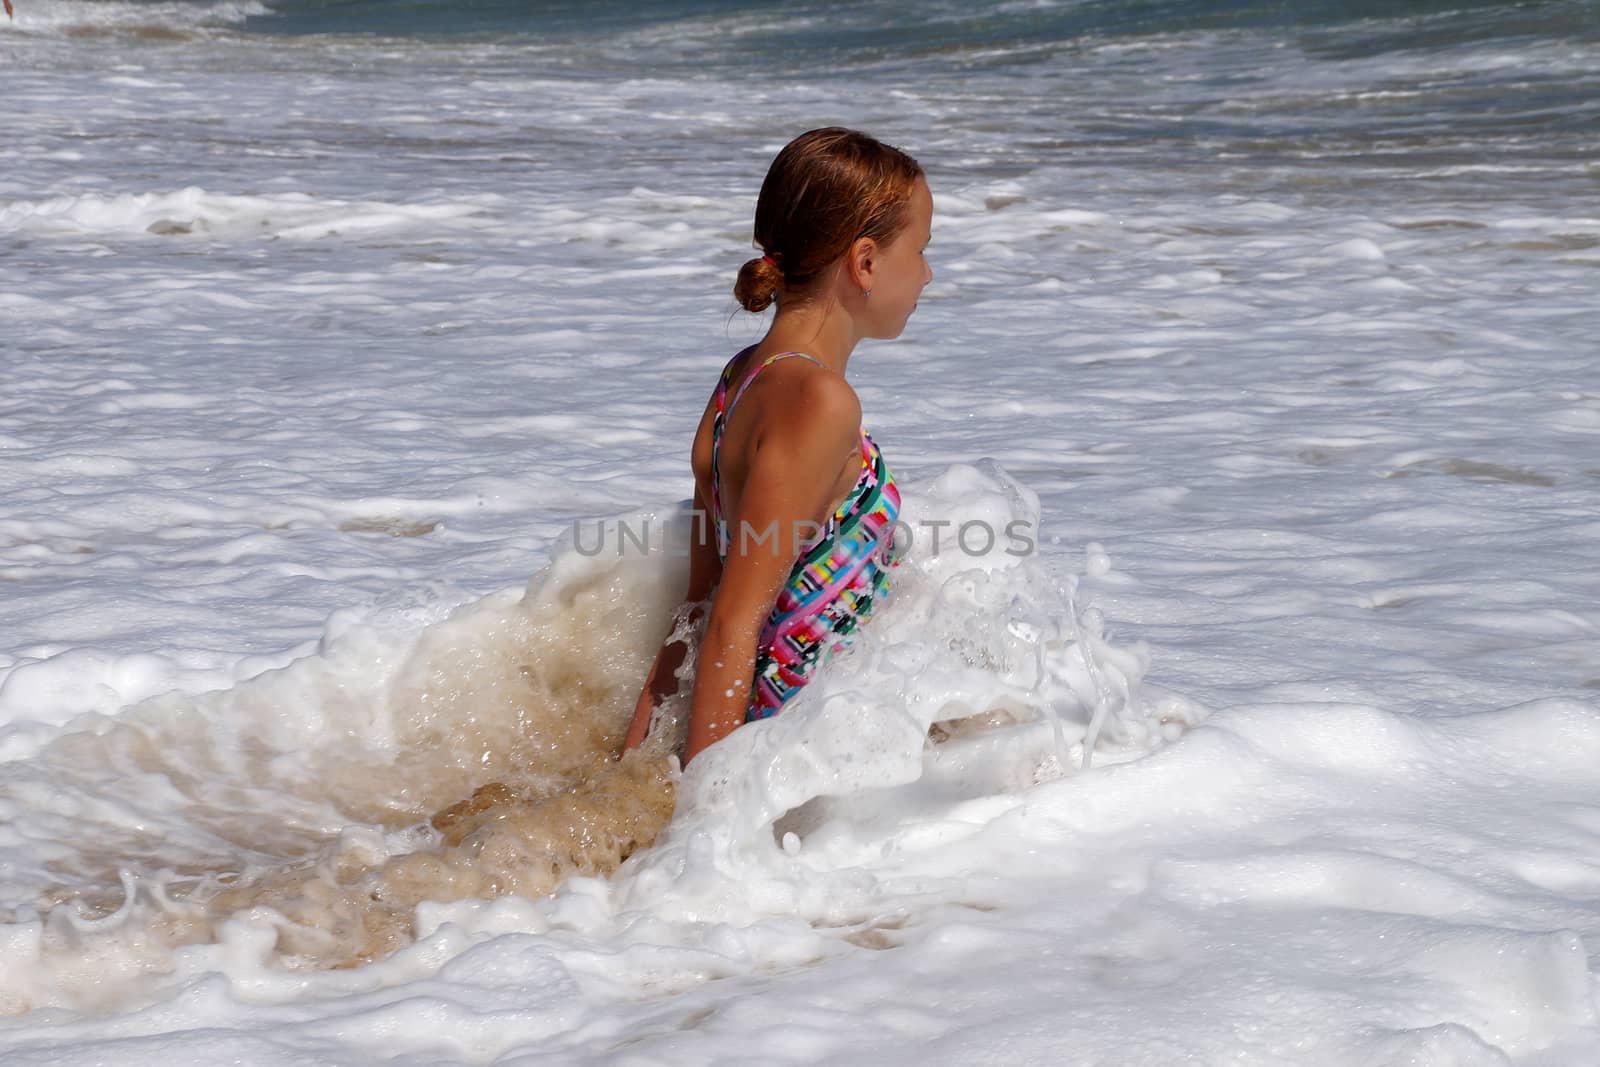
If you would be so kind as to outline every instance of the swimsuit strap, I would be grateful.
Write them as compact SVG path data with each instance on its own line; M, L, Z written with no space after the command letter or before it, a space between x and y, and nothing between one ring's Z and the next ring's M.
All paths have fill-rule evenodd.
M730 416L733 407L759 374L763 370L777 361L789 357L796 357L804 359L820 367L825 367L820 361L804 353L796 351L780 352L767 358L748 375L735 393L733 398L722 411L724 421ZM726 388L726 377L721 388L724 393Z

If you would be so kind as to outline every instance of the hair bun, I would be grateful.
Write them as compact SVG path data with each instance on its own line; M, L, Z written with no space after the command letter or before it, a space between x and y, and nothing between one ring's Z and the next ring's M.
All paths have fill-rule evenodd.
M783 272L765 255L747 261L740 269L734 290L735 298L744 309L754 313L763 311L773 303L784 284Z

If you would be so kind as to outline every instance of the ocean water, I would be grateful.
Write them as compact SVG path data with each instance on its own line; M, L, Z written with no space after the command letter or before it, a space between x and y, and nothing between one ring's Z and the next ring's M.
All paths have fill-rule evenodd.
M1327 4L1096 2L786 4L232 3L18 0L0 50L0 1059L9 1064L119 1062L587 1064L828 1063L1592 1064L1600 1052L1600 341L1600 5L1591 2ZM688 493L687 442L723 360L762 331L730 298L764 166L791 135L828 122L859 126L916 154L936 196L931 285L904 339L861 346L849 368L869 425L905 487L913 544L894 601L789 713L739 732L680 776L664 751L609 762L649 656L669 630L683 570L664 538L623 550L619 530L677 530ZM1033 547L1015 555L981 537L1016 522Z

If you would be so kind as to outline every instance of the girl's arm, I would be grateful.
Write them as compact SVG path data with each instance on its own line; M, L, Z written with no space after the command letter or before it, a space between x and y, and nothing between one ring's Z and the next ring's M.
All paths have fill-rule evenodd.
M842 457L859 448L860 402L841 376L812 373L786 396L782 417L771 419L751 445L746 480L739 496L739 522L729 528L730 543L697 660L685 760L685 764L745 721L761 631L817 517L829 509Z

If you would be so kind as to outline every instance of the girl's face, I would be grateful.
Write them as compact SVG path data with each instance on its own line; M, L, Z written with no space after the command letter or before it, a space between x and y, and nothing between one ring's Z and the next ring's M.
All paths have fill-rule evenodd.
M871 296L866 300L867 336L885 339L899 337L916 306L921 292L932 279L933 273L925 257L925 250L930 240L933 205L931 194L925 179L918 177L908 205L909 221L886 245L880 246L873 265Z

